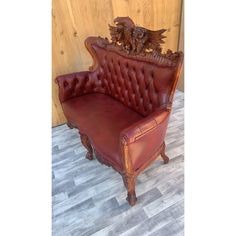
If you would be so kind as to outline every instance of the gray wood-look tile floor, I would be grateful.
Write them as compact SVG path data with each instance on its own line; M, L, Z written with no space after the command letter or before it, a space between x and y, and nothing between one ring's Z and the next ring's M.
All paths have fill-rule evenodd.
M136 187L137 203L134 207L130 207L126 201L126 191L121 176L112 169L101 164L96 160L90 161L85 159L86 149L82 146L76 129L70 129L65 125L59 126L52 129L52 234L55 236L85 236L90 235L103 236L107 235L138 236L144 235L157 236L171 236L183 235L184 229L184 107L184 94L178 90L175 95L174 103L166 137L166 143L167 147L166 152L170 159L170 161L167 165L163 165L163 161L160 157L138 177Z

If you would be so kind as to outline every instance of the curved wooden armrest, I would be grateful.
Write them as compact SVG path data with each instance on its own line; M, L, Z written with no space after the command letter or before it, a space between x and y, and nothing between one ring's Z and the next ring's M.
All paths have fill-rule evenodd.
M81 95L89 93L96 87L96 82L97 76L95 72L85 71L81 72L74 73L58 76L55 80L56 82L59 86L59 98L61 103L64 102L69 99L80 96Z
M161 127L161 124L168 121L170 111L166 109L164 110L158 111L153 113L149 116L136 123L135 123L122 131L120 135L120 139L123 144L130 144L136 141L142 137L146 136L148 140L148 134L154 130L158 128L162 129L159 131L163 131L161 130L166 128L165 127Z

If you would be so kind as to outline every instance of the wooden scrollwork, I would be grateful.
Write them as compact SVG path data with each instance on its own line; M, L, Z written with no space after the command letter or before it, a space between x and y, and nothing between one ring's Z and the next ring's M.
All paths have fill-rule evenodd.
M114 20L115 26L108 25L109 27L111 38L111 42L106 38L98 37L96 42L100 47L115 51L121 54L125 54L135 58L136 59L144 59L148 60L155 61L159 64L165 66L175 66L177 61L179 57L182 52L173 52L169 49L163 54L161 44L165 44L163 39L167 37L163 35L166 31L166 29L162 29L155 31L150 30L142 27L136 26L132 20L128 17L118 17Z
M117 25L113 26L109 25L109 28L112 42L115 44L121 45L124 51L125 51L129 54L137 54L144 53L152 51L157 53L161 53L161 49L162 50L160 45L164 43L163 39L167 37L162 34L166 31L166 29L156 30L158 31L153 31L146 29L142 27L135 26L134 22L128 17L117 17L113 22Z

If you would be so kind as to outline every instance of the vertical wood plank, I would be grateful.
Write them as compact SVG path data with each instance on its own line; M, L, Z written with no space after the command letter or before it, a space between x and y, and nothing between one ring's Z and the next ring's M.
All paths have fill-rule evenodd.
M177 48L181 51L184 51L184 3L183 1L182 11L180 31L179 38L179 48ZM179 90L184 91L184 68L181 73L181 74L177 87Z

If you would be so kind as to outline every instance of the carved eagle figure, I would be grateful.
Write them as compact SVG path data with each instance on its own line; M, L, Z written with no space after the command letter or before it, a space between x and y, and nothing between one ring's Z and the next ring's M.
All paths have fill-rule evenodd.
M118 17L114 20L115 26L113 26L109 25L109 28L112 42L116 44L120 44L127 53L131 53L136 54L144 53L148 50L154 51L159 53L161 52L161 48L160 44L164 44L164 38L167 38L163 34L166 30L167 29L163 29L155 31L149 30L142 27L135 26L134 22L128 17Z

